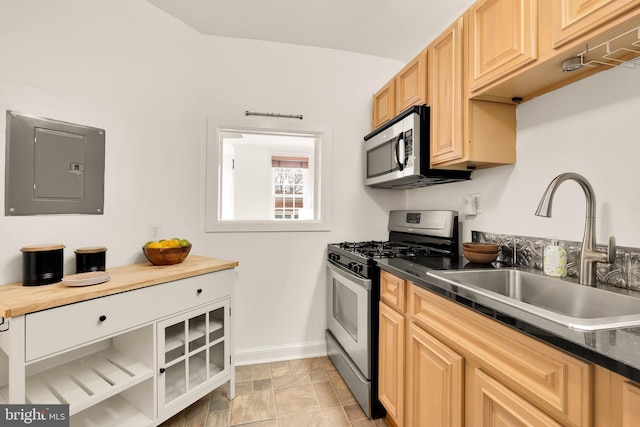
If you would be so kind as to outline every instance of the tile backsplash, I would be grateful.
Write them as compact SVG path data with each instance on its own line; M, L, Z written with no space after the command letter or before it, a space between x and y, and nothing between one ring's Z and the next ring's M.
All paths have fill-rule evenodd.
M525 236L506 235L481 231L472 231L472 241L499 244L500 250L497 261L510 265L527 267L542 270L543 251L545 246L551 244L551 239ZM618 287L640 291L640 248L617 246L615 264L597 263L597 276L598 282ZM567 252L568 259L567 268L567 276L579 278L579 259L582 242L559 240L560 244L564 246ZM606 245L597 245L598 250L606 251Z

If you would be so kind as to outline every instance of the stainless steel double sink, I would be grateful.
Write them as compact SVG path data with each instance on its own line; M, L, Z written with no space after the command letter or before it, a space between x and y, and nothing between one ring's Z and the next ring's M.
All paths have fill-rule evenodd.
M508 269L482 270L434 271L426 274L432 278L453 286L462 288L473 294L481 295L574 329L587 331L640 326L640 298L591 287L522 270L507 268Z

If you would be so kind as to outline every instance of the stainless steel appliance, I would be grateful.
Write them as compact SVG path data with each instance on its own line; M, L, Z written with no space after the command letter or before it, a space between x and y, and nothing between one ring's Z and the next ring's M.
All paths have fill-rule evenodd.
M428 105L413 106L384 125L364 137L365 169L365 185L382 188L404 189L434 185L471 179L471 171L439 170L430 168L430 111Z
M384 409L377 398L378 392L378 330L379 270L377 260L388 258L418 263L432 269L447 269L457 266L459 255L459 236L458 213L454 211L411 210L390 211L388 241L345 242L328 245L327 253L328 301L327 322L328 328L326 332L328 354L364 411L370 418L376 418L384 415Z

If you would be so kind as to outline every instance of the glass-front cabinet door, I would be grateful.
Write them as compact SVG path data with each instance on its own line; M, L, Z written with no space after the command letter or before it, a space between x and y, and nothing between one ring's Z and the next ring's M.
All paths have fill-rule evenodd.
M226 299L163 321L157 324L158 348L158 366L159 370L158 381L158 409L159 415L179 404L193 394L205 387L207 383L228 374L230 369L229 328L229 300Z

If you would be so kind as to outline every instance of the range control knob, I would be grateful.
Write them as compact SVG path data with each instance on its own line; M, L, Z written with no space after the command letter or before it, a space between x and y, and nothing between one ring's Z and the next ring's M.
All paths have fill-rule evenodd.
M328 256L329 260L336 262L340 260L340 255L335 253L329 253Z
M356 262L351 262L348 264L348 268L352 271L356 273L358 273L362 272L363 268L362 265Z

